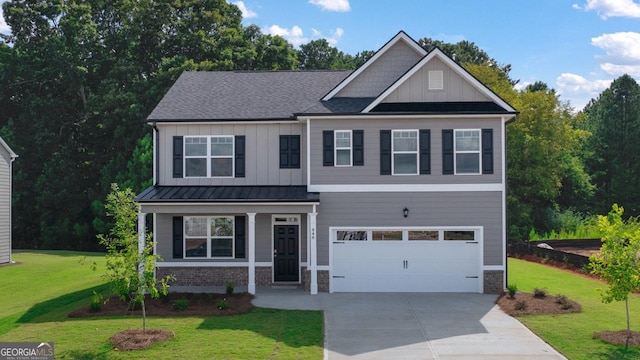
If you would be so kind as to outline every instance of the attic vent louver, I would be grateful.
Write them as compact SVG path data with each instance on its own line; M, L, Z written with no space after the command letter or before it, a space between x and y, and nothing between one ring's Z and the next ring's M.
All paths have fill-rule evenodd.
M429 80L428 78L429 86L429 90L442 90L443 88L443 71L439 70L441 71L430 71L428 72Z

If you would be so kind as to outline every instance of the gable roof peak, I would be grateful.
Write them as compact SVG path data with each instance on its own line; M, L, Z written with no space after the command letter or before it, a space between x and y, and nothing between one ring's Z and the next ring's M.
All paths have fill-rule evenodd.
M427 56L427 51L422 48L419 43L412 38L401 29L396 35L375 52L373 56L341 82L322 98L323 102L331 99L375 62L392 47L401 41L410 47L413 50L421 57Z

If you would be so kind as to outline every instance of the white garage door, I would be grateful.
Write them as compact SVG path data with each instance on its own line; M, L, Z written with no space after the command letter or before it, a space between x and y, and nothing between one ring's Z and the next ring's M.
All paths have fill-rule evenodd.
M457 228L447 229L332 229L332 239L331 291L336 292L482 292L480 256L481 254L482 232L481 228Z

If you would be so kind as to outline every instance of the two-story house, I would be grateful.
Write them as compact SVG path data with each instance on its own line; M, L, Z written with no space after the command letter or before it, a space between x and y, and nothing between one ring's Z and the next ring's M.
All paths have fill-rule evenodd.
M477 292L496 293L504 290L506 274L505 126L518 112L438 49L428 53L401 31L356 71L310 71L184 72L147 119L154 129L154 184L136 197L140 206L139 229L145 229L145 214L152 213L156 251L164 260L157 264L157 275L174 274L178 286L220 286L231 280L255 293L256 287L280 283L301 284L311 292Z
M11 262L12 235L11 222L12 222L11 215L12 175L12 163L18 157L4 140L0 136L0 264Z

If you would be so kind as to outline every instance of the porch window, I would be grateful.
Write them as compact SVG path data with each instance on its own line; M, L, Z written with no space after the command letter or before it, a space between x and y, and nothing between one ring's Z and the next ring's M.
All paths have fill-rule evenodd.
M234 217L184 217L184 240L185 258L234 258Z

